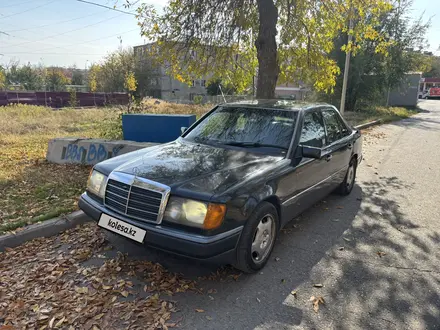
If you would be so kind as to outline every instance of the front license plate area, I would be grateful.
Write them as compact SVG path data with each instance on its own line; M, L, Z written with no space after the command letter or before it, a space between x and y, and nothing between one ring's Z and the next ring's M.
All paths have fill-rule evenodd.
M110 216L106 214L102 213L98 225L101 227L128 238L138 242L143 243L146 233L146 231L138 227L132 225L116 218Z

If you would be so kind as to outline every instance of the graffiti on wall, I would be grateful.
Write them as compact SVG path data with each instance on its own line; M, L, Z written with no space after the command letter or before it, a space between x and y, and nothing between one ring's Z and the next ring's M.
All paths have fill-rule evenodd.
M99 143L95 144L91 144L87 146L80 146L74 143L71 143L64 147L63 146L62 157L60 157L64 160L83 163L95 163L100 162L109 158L117 156L120 151L123 147L122 145L109 148L104 145Z

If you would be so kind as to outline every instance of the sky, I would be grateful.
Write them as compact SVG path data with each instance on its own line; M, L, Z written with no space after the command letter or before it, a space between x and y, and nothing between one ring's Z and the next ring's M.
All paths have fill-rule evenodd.
M134 16L80 2L76 0L0 0L0 64L6 64L13 60L19 60L21 64L36 64L62 66L68 66L75 65L80 68L88 67L93 63L101 62L105 55L117 49L121 44L123 47L140 45L147 41L140 36L140 30ZM424 13L425 20L432 17L432 25L427 36L430 47L428 49L440 56L440 6L435 4L436 0L414 0L412 16L417 17ZM112 7L115 3L118 8L125 11L131 11L122 7L123 0L88 0L96 3ZM159 10L166 4L167 0L141 0L153 5Z

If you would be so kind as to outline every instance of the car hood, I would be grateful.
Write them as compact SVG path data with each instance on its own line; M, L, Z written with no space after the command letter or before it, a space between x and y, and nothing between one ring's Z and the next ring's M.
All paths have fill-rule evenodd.
M113 170L133 175L155 181L170 186L173 192L188 190L212 195L221 193L249 176L256 175L274 166L277 161L282 160L282 156L272 156L264 154L246 152L235 148L223 148L187 142L180 139L170 143L144 149L109 160L101 164L107 168L114 164Z

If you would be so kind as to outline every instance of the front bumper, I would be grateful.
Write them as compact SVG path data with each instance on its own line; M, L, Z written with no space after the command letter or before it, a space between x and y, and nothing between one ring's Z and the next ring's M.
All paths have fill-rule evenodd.
M205 236L184 232L158 225L144 223L140 221L134 220L112 211L94 200L85 193L80 198L78 204L81 210L96 221L99 221L101 214L104 213L131 224L147 231L144 242L144 244L162 250L194 259L205 260L222 263L233 263L235 260L235 250L242 230L242 226L214 236Z

